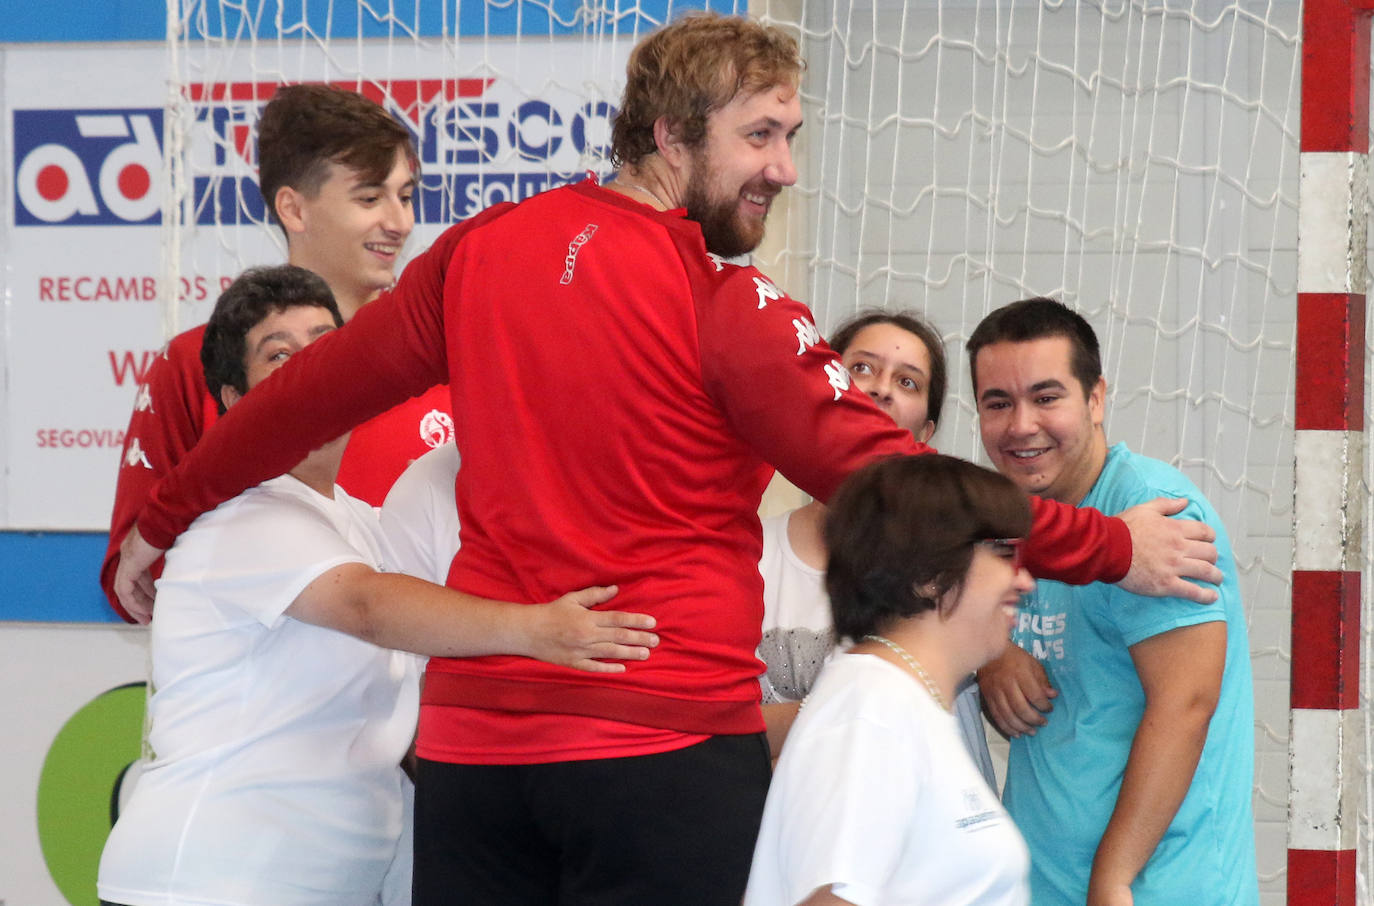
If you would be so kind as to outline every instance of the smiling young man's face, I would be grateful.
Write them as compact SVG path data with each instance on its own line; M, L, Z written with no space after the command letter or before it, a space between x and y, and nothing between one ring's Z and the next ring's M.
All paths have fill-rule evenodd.
M391 171L380 185L367 179L358 172L338 163L330 163L327 177L313 195L300 195L300 231L290 234L291 262L315 272L327 282L335 295L346 321L369 298L393 284L401 251L415 224L413 200L415 181L405 150L399 148Z
M1102 470L1107 451L1103 425L1105 382L1101 377L1086 391L1071 369L1071 341L1058 335L1021 342L996 342L979 348L973 368L982 443L995 468L1027 492L1076 506L1090 490Z
M795 183L797 176L791 153L791 142L802 122L799 92L791 86L776 86L753 94L737 96L708 117L705 143L690 152L690 168L683 198L688 217L701 225L708 251L731 258L753 250L763 240L765 220L774 198L785 187Z

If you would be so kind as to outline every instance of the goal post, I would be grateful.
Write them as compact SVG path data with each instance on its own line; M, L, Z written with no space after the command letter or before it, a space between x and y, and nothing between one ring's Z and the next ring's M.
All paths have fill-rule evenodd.
M1360 656L1369 649L1363 588L1369 565L1364 546L1369 481L1366 466L1366 319L1371 3L1366 0L1306 0L1304 12L1295 392L1295 484L1291 686L1288 902L1294 906L1369 903L1370 810L1369 661Z

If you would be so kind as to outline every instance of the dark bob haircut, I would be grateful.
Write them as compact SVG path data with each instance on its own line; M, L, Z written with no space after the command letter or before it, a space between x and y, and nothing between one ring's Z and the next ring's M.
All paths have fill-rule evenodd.
M1027 496L1004 476L955 457L931 454L888 459L866 466L849 477L831 501L823 531L829 556L826 580L837 636L854 640L885 631L895 622L938 607L942 597L961 588L972 559L976 541L1027 536L1032 517Z

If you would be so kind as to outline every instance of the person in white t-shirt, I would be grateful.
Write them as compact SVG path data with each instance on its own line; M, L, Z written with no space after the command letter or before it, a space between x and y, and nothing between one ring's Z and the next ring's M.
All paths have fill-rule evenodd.
M1007 478L953 457L930 455L884 460L853 474L833 497L823 533L829 554L826 581L838 635L856 644L827 663L791 729L769 789L744 906L852 904L859 906L1024 906L1028 901L1026 844L965 749L950 707L961 680L1004 650L1020 596L1034 583L1019 561L1020 543L1031 527L1028 499Z
M394 482L380 512L382 527L397 558L396 568L401 572L439 584L445 584L453 558L459 547L459 524L454 504L455 482L461 458L454 442L448 442L420 456Z
M152 760L106 842L97 886L102 901L137 906L214 903L218 906L371 906L378 901L402 831L402 759L413 738L418 710L418 659L393 648L447 656L516 653L599 673L625 669L615 659L643 659L656 642L650 617L587 609L615 595L614 587L587 589L536 607L487 601L387 570L395 562L372 507L347 495L334 482L347 435L315 451L287 475L265 482L201 516L168 553L151 634L155 693L150 703ZM228 408L297 351L343 324L328 288L317 275L285 265L247 271L221 296L207 326L202 355L210 392Z
M757 653L768 669L760 678L770 749L776 758L799 707L823 666L837 650L829 603L823 583L827 557L821 532L826 507L816 500L804 506L763 520L763 551L759 566L764 580L764 634ZM928 443L938 427L947 385L946 357L940 334L913 311L862 311L836 328L829 340L855 384L919 442ZM955 712L964 743L990 785L994 784L993 766L986 741L976 683L969 677L960 686Z

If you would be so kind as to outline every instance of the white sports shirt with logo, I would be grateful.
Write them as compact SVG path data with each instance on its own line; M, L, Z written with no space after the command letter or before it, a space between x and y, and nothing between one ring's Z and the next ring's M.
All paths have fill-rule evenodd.
M838 654L823 671L790 733L770 786L743 906L792 906L829 884L836 895L858 906L1025 906L1029 901L1029 857L1025 842L970 758L961 740L954 716L940 708L914 677L895 665L869 654Z

